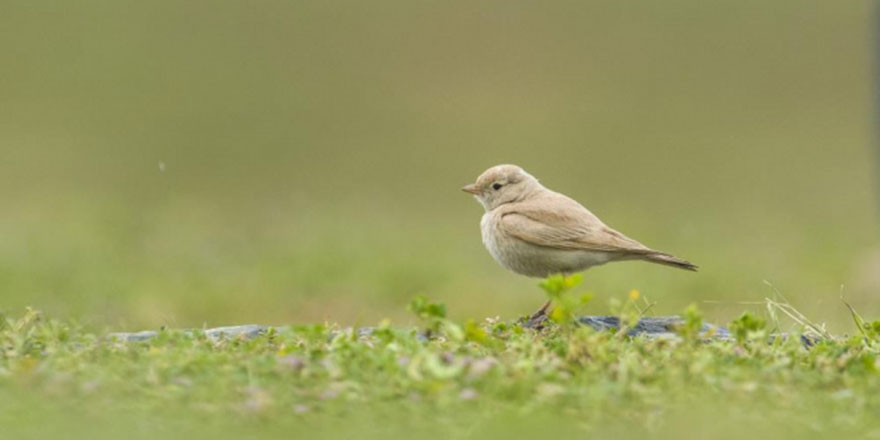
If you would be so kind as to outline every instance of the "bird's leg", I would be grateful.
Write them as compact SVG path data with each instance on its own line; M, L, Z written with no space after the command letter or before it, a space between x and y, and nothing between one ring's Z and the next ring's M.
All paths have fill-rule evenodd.
M548 315L546 313L549 308L551 304L551 300L549 300L545 302L545 303L542 307L531 316L531 318L533 318L544 315Z
M549 317L547 312L551 304L551 300L548 300L539 310L532 314L529 318L525 323L525 328L532 328L538 330L542 329L544 327L544 323Z
M530 328L538 330L544 328L544 324L550 317L551 307L552 299L545 302L541 308L529 317L529 318L524 324L525 328ZM561 275L567 283L567 279L571 274L570 272L562 271L557 275Z

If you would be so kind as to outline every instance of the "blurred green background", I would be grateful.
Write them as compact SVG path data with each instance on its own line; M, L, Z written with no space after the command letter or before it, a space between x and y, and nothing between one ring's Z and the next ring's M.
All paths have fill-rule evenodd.
M641 263L615 264L587 271L584 288L596 295L589 312L608 313L608 300L636 288L656 304L655 314L675 313L696 301L710 319L725 322L770 294L767 279L809 317L843 331L852 331L839 291L865 316L880 316L880 256L872 114L872 52L869 1L745 2L532 2L510 1L467 2L207 1L3 2L0 29L0 308L13 313L28 305L93 325L117 328L329 321L368 324L386 317L406 323L408 299L421 292L448 305L452 318L515 317L530 312L543 301L535 280L505 272L481 247L478 224L483 208L458 189L492 164L516 162L553 188L578 199L614 227L649 245L687 258L703 267L697 274Z

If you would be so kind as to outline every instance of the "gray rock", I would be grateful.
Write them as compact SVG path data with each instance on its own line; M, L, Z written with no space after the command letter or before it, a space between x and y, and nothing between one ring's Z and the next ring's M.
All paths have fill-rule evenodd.
M138 332L130 332L132 333L121 332L109 333L108 338L115 340L127 342L137 342L146 341L155 337L160 333L157 331L142 331Z
M684 321L679 316L667 316L663 317L643 317L633 328L628 331L628 335L633 336L666 337L677 337L677 328L683 325ZM578 319L581 324L589 326L597 330L615 330L620 328L620 318L613 316L583 316ZM700 331L701 336L708 339L730 339L733 337L726 328L710 324L704 323Z
M628 331L629 336L667 337L672 338L677 337L676 327L683 323L682 318L675 316L665 317L646 317L641 319L636 326ZM204 330L205 335L212 340L227 338L237 338L252 339L269 331L273 327L253 324L248 325L228 326L213 328ZM584 316L579 318L580 323L591 327L597 330L612 330L620 327L620 321L618 317L610 316ZM159 331L142 331L133 333L119 332L108 334L109 339L127 342L140 342L150 340L158 335ZM701 333L706 339L731 339L728 329L710 324L704 324ZM364 336L371 334L373 329L369 327L358 328L358 336ZM185 332L193 334L196 330L186 330Z
M685 322L678 316L666 316L662 317L644 317L632 328L628 330L627 334L632 337L665 338L674 339L679 338L677 328ZM249 324L245 325L218 327L204 330L204 334L212 340L230 339L234 338L253 339L277 327ZM582 324L600 331L620 329L620 321L618 317L612 316L582 316L577 320ZM159 335L159 331L148 330L137 332L115 332L107 335L108 339L124 342L141 342L150 340ZM700 333L701 337L706 340L734 340L728 329L711 324L703 324ZM817 336L800 335L800 342L808 349L823 339ZM371 335L375 329L371 327L364 327L356 329L358 336L363 337ZM769 341L773 342L777 338L788 338L789 334L781 333L776 333L769 336ZM419 333L418 338L423 341L430 339L430 335ZM189 329L183 332L195 336L197 330Z
M252 324L246 325L230 326L218 327L204 330L204 334L209 338L213 340L217 340L225 338L233 338L240 337L246 339L252 339L268 331L272 327ZM149 340L159 335L159 331L154 331L149 330L137 332L116 332L108 334L109 339L126 342L140 342ZM196 330L188 329L183 332L192 335L196 333Z
M268 331L271 327L252 324L247 325L231 326L219 327L205 330L205 335L212 339L236 337L242 337L246 339L251 339L261 335Z

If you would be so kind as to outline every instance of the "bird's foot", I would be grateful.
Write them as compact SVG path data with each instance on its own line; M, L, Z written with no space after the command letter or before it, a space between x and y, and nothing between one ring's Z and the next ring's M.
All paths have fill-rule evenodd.
M549 320L549 316L545 313L539 314L534 314L522 323L523 328L526 328L534 330L540 330L544 329L547 325Z
M548 312L550 301L547 301L542 307L528 318L521 321L521 325L525 328L536 330L540 330L546 327L550 318Z

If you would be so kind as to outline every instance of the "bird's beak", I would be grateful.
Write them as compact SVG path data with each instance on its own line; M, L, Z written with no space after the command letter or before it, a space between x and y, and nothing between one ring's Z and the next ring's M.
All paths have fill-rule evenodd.
M479 193L479 191L476 186L477 185L471 184L469 184L460 189L463 191L475 195Z

